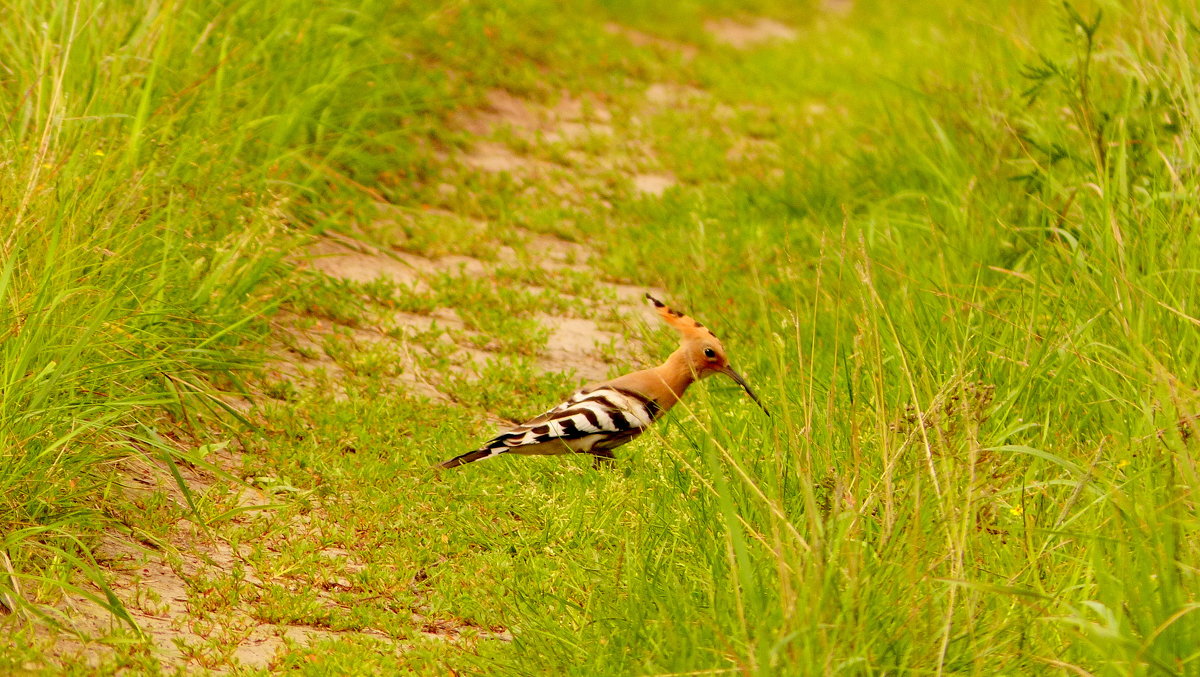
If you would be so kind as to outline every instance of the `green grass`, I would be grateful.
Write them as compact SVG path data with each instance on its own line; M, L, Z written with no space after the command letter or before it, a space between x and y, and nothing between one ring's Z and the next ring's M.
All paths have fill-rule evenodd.
M196 667L231 667L240 632L262 622L342 633L283 651L270 668L309 672L519 674L1194 674L1200 654L1196 596L1200 333L1197 235L1199 16L1188 4L945 3L931 8L862 1L844 18L792 3L520 3L188 3L176 7L7 2L0 34L0 253L0 601L9 609L0 666L56 665L44 629L62 592L83 591L131 621L94 556L101 534L114 531L166 549L232 547L240 564L193 575L187 625L205 640L186 649ZM600 295L578 271L531 273L498 261L500 245L534 257L530 232L588 242L607 279L667 289L670 300L713 328L773 413L768 420L727 381L704 382L655 430L621 451L616 469L595 471L586 459L501 458L438 475L428 468L489 436L496 416L519 418L551 407L578 379L536 368L546 337L536 313L613 319L575 306L569 296ZM475 171L453 159L475 139L453 126L453 111L480 105L492 87L550 107L565 93L592 96L611 114L614 134L552 144L498 129L493 139L554 168L548 181ZM312 234L335 230L422 255L470 254L495 266L482 275L439 271L419 286L338 283L294 268L286 255ZM293 383L255 375L279 306L324 329L309 357L329 369ZM149 457L183 477L214 464L229 473L210 488L132 498L121 490L125 460ZM703 31L707 17L771 15L797 29L797 40L738 52ZM424 315L449 306L464 322L373 342L355 338L399 310ZM100 668L154 672L155 658L126 622ZM662 46L637 47L603 27L610 22L699 48L694 59ZM434 401L405 391L403 348L448 397ZM670 173L679 183L658 198L633 191L629 169ZM672 106L647 105L643 91L657 82L691 93ZM270 509L239 509L237 479L262 489ZM485 364L462 363L446 339L493 353ZM249 395L250 412L226 411L220 393ZM672 350L667 333L643 333L651 355ZM196 525L189 543L178 542L180 519Z

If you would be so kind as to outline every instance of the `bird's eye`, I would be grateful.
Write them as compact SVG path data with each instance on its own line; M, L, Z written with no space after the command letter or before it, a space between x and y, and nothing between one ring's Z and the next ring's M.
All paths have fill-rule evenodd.
M708 359L715 359L716 355L714 350L710 348L705 348L703 352L704 356Z

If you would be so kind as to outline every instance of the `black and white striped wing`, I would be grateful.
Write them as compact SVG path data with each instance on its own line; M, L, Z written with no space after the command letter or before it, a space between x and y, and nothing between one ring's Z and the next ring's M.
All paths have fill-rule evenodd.
M631 391L607 387L600 387L589 391L583 390L576 393L567 401L531 420L490 440L484 448L509 450L519 447L546 443L554 440L569 441L596 435L607 436L624 436L630 433L639 433L655 420L658 410L657 405L651 400Z
M633 439L654 421L660 411L658 405L652 400L632 391L604 386L578 391L570 399L537 417L491 439L479 449L446 462L443 466L450 467L507 452L526 453L566 453L572 451L590 451L594 448L610 449Z

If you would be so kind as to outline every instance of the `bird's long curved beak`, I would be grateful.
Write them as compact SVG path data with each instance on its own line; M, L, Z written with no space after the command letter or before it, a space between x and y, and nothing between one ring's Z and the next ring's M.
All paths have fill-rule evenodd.
M728 376L742 387L753 401L760 406L769 418L770 413L757 396L753 390L744 379L743 377L730 367L725 367L721 372Z

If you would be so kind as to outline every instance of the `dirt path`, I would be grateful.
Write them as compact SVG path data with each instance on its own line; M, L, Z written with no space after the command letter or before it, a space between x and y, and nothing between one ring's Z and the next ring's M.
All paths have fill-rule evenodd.
M490 235L493 225L464 214L382 203L362 233L323 234L290 258L298 269L349 285L384 284L405 303L463 276L490 281L517 267L527 272L526 289L555 294L571 312L552 309L533 316L546 337L535 356L537 367L548 372L572 372L581 381L600 380L649 359L637 340L651 314L641 297L647 291L669 296L664 290L608 280L595 264L598 253L586 244L543 233L510 228L511 241L497 243ZM204 614L208 596L222 594L208 580L234 577L239 595L260 595L269 573L256 571L245 556L253 547L275 547L270 543L228 543L221 534L179 519L158 537L112 533L95 554L110 586L155 649L148 661L188 670L278 667L281 657L335 637L354 636L400 652L413 644L375 629L347 630L275 622L238 611L215 622ZM465 147L442 154L443 165L506 178L554 196L569 208L588 193L601 194L615 175L640 196L663 196L680 182L661 164L638 130L638 119L707 98L703 91L671 83L649 83L636 109L613 111L602 96L563 96L547 106L498 89L487 93L485 106L457 112L451 126L472 139ZM449 376L476 378L484 361L505 355L489 336L470 326L452 305L435 304L412 311L371 312L351 322L287 309L273 318L274 336L266 379L298 390L338 386L346 368L329 350L330 341L348 342L355 351L374 351L397 366L387 385L440 401L452 401L443 383ZM66 621L80 636L45 631L49 661L98 664L113 643L135 640L136 634L88 597L72 594L61 606ZM416 219L443 219L491 244L488 257L372 244L381 231L394 234ZM183 469L193 494L202 495L231 512L228 524L249 525L272 516L279 507L277 495L246 488L237 489L201 468ZM123 464L124 492L134 501L168 502L184 513L187 501L164 463L146 457ZM740 50L795 37L793 29L768 19L717 19L705 25L717 42ZM701 49L609 23L606 30L625 37L635 48L670 51L687 60L698 58ZM339 605L334 594L361 565L353 552L331 547L314 555L337 562L342 575L326 581L321 603ZM455 642L465 628L413 617L425 637ZM569 295L555 289L553 280L566 273L588 282L587 295ZM206 460L231 472L243 463L238 454L219 449ZM303 532L322 513L319 501L306 515L288 517L288 530ZM422 366L432 351L448 354L449 367L440 371ZM473 638L509 638L505 629L471 628ZM550 146L565 150L561 162L550 162L537 150ZM448 182L438 189L450 195L462 188ZM603 152L584 151L593 141Z

